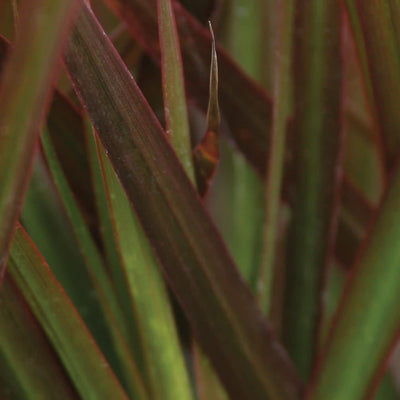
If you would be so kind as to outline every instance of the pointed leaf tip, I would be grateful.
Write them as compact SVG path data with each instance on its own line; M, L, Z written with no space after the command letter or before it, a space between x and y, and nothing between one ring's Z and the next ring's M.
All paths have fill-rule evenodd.
M195 164L198 189L200 196L204 197L207 193L219 161L219 144L220 118L220 114L218 98L218 65L214 33L211 24L209 20L209 26L211 34L212 40L211 61L209 87L209 98L207 114L207 129L203 138L195 148L193 156Z

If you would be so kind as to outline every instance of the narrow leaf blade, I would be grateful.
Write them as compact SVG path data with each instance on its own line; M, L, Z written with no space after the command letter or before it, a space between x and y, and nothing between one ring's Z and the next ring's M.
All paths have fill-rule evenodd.
M228 121L234 139L243 153L259 171L265 172L265 160L268 144L268 129L270 125L272 108L268 95L247 76L243 72L232 60L222 47L218 47L220 75L224 77L220 84L220 104L222 112L232 118ZM208 90L209 51L212 40L206 29L175 0L173 4L176 17L178 33L181 40L182 57L187 88L200 107L205 111L208 99ZM120 18L126 22L128 27L134 36L156 60L160 60L157 31L157 23L156 0L106 0L107 4L111 7Z
M189 400L192 396L189 379L180 345L170 302L166 288L157 260L145 234L137 218L131 208L125 193L99 141L98 151L104 175L110 209L113 218L115 234L127 277L132 304L136 311L138 325L145 362L150 382L151 398L162 400Z
M296 399L299 392L298 378L284 351L272 334L270 326L262 317L248 289L243 283L214 226L205 212L196 193L166 140L164 134L141 94L89 10L84 8L78 19L65 58L65 62L78 93L87 108L96 129L131 202L134 206L142 224L155 249L170 283L181 303L201 344L210 357L226 386L233 396L263 400L268 393L272 399Z
M0 357L1 361L0 374L0 397L4 394L7 399L11 398L16 399L29 398L33 393L44 400L51 400L55 398L71 399L78 399L75 390L63 368L58 358L49 344L46 337L38 325L29 308L11 277L7 272L0 291Z
M171 0L158 0L159 32L159 38L161 50L161 57L163 88L164 105L167 133L170 137L171 143L184 167L189 177L193 180L194 176L190 138L190 133L185 93L182 64L179 40L177 32L175 19L171 3Z
M332 325L327 345L323 352L307 398L311 400L322 399L361 399L373 396L373 391L369 390L374 384L374 378L380 377L387 357L398 336L400 324L400 290L399 261L400 257L398 243L392 239L400 236L399 223L398 200L400 193L400 168L397 167L389 188L382 203L369 235L364 243L342 297Z
M212 29L211 22L209 22L210 31L212 36L211 61L209 87L209 97L207 113L207 129L205 135L195 149L193 155L195 163L196 181L199 193L201 197L205 197L207 193L216 170L219 160L219 143L220 121L220 114L218 98L218 65L215 40L214 34Z
M295 139L293 168L295 185L292 206L292 218L289 229L283 332L284 341L302 376L306 378L311 371L315 349L318 325L317 325L323 278L333 243L336 212L338 205L338 187L340 175L338 174L341 122L341 59L340 55L341 33L341 10L339 2L335 0L314 0L309 2L296 2L296 19L294 45L294 102L295 112L293 126Z
M67 29L70 23L72 14L77 5L75 1L55 0L42 0L35 2L25 1L22 6L20 29L15 46L9 58L1 79L0 88L0 150L0 185L1 189L0 200L0 275L4 268L13 230L22 205L22 200L32 167L35 145L40 127L47 108L51 92L51 86L58 68L59 55Z
M96 399L104 397L108 398L126 400L127 397L85 326L66 295L55 279L39 253L23 229L19 226L16 230L14 239L10 254L9 270L47 334L54 347L58 352L63 363L81 396Z
M106 271L104 262L88 229L79 208L69 187L52 145L49 134L46 130L42 138L42 141L48 163L60 194L70 221L86 263L86 267L91 278L95 288L113 339L113 350L117 356L113 365L114 368L120 367L120 373L123 375L131 393L144 397L145 391L135 363L129 350L128 341L128 330L124 316L121 310L115 293Z
M391 12L399 9L400 5L394 1L388 2L363 1L353 0L357 9L364 41L360 44L365 46L366 57L368 64L370 74L366 77L372 80L366 84L372 86L373 99L379 125L382 134L386 152L390 165L392 165L398 153L400 146L400 137L398 128L400 124L400 116L396 105L400 100L400 47L398 43L396 26L394 18L396 14Z

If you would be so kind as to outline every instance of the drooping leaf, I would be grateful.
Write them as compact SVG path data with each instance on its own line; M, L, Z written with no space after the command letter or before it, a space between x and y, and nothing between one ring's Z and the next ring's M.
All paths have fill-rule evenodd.
M59 56L64 39L74 11L77 5L76 1L54 0L42 0L37 2L26 1L21 5L20 26L24 28L19 30L14 48L10 55L1 78L0 87L0 107L2 111L0 115L0 213L0 275L5 267L8 250L15 224L21 209L23 197L29 178L33 162L35 146L39 130L46 111L51 93L51 86L58 70Z
M322 281L333 243L336 211L338 203L339 164L341 86L341 67L340 46L341 42L340 5L336 0L315 0L308 2L296 2L296 12L294 37L294 115L293 126L295 142L294 149L293 175L295 185L292 206L292 217L289 228L283 332L284 341L302 376L307 377L311 370L315 349L319 308L321 297Z
M163 132L134 82L99 26L90 10L84 7L78 18L65 58L65 62L78 94L85 105L116 172L160 260L169 282L176 294L202 346L211 359L224 384L233 396L245 398L263 399L268 395L272 399L297 399L300 388L297 376L283 349L275 338L267 321L263 319L249 291L243 283L214 226L202 207L200 200L166 140Z

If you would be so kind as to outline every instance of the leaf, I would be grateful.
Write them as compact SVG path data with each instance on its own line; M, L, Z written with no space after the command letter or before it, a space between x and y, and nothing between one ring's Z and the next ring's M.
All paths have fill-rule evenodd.
M225 78L220 81L219 97L221 112L230 116L228 123L232 132L233 137L241 151L258 170L265 172L265 160L267 152L268 130L271 120L271 102L267 94L248 77L239 68L219 45L217 49L219 57L219 74ZM199 105L205 110L208 99L209 59L209 50L212 42L211 37L205 28L182 7L178 2L174 1L173 6L176 18L178 32L181 42L182 57L185 76L186 88ZM152 56L156 60L160 61L157 30L157 23L156 0L106 0L106 2L127 25L133 35Z
M377 204L382 196L386 183L386 163L382 139L377 124L370 98L366 89L365 78L363 81L363 66L357 53L354 34L350 28L350 23L346 17L343 22L343 49L344 69L343 73L344 79L343 91L344 97L344 119L343 123L344 137L344 146L343 163L344 175L359 188L372 203Z
M108 201L113 223L113 230L116 238L128 285L131 302L136 312L137 322L152 399L189 400L192 396L189 379L181 349L169 298L156 258L145 234L131 208L125 193L99 141L97 145L98 154L103 172L105 184L108 196Z
M212 36L211 62L209 88L209 99L207 113L207 129L203 138L194 150L193 155L195 165L196 181L199 194L203 199L206 195L215 173L219 160L219 142L220 120L220 115L218 97L218 64L217 57L214 34L212 29L211 22L209 22L210 31Z
M121 310L116 296L107 274L104 262L87 228L82 215L70 189L57 158L49 136L49 132L45 131L42 138L42 142L51 172L61 197L80 249L84 257L86 267L96 291L113 340L113 350L116 355L116 362L112 364L114 369L119 369L122 376L132 395L144 396L144 389L134 360L128 346L129 340L128 330L124 316Z
M398 2L392 1L388 2L362 1L358 1L354 0L358 15L365 46L366 56L370 73L370 83L372 87L374 104L388 159L390 166L392 166L400 148L400 137L398 128L400 123L400 117L397 105L400 100L400 45L399 47L395 18L396 15L395 10L400 8Z
M375 387L383 371L388 357L398 337L400 322L400 290L399 247L396 239L400 234L400 228L398 200L400 195L400 169L397 167L368 237L363 245L346 286L330 330L328 342L323 352L308 394L307 399L333 399L358 399L371 398Z
M93 129L90 120L86 117L86 142L89 154L93 185L96 196L95 200L100 224L101 235L107 256L110 273L110 277L115 288L115 293L118 298L120 306L125 318L127 330L127 339L139 368L142 373L144 370L144 364L143 353L137 325L137 320L134 309L132 307L132 300L129 288L127 276L119 253L118 246L114 233L112 216L109 210L107 195L96 143L93 137Z
M232 204L227 222L229 234L227 237L229 246L243 276L249 284L253 292L255 291L260 263L262 244L262 235L264 215L264 182L247 160L236 149L230 148L229 155L232 159L232 166L226 169L231 172L233 182L230 184L232 193L228 198L223 207L227 209L227 204ZM273 1L255 0L246 1L244 4L242 0L233 0L228 22L229 31L228 42L228 49L234 58L251 77L266 84L264 78L269 81L272 76L269 70L270 66L270 44L273 38L271 21L275 18L275 13L270 13ZM220 188L215 190L226 191L224 187ZM268 31L268 34L264 35L263 30ZM264 165L267 155L268 149L264 159ZM224 168L222 161L220 169ZM229 120L234 116L229 115ZM221 75L223 81L225 76Z
M38 398L45 400L53 400L54 398L77 399L76 393L58 359L32 314L10 275L6 273L0 292L0 358L1 362L0 373L0 397L7 399L27 399L33 394Z
M36 160L22 213L22 220L24 227L47 262L51 265L53 273L64 289L84 320L99 346L103 349L106 356L110 356L111 339L102 308L97 297L93 295L94 289L70 225L58 197L41 154Z
M166 129L172 145L175 150L178 157L192 181L194 180L194 174L192 157L190 139L190 133L183 75L183 71L179 41L176 28L176 23L171 3L171 0L158 0L159 32L159 38L161 50L161 57L163 88L164 104L166 123Z
M192 183L200 187L202 181L199 180L198 169L198 163L193 167L193 162L196 162L196 152L194 152L192 161L192 153L190 143L190 136L188 116L184 87L184 80L179 40L176 29L176 23L174 14L170 0L158 0L159 34L159 38L161 49L162 72L164 105L167 128L167 132L171 140L171 144L175 151L178 158L182 163L185 170ZM210 365L204 362L205 357L195 342L193 343L192 356L195 359L193 367L197 374L202 373L202 377L207 377L216 380L215 373ZM205 385L210 382L201 381L196 381L197 392L202 396L205 389ZM158 267L154 261L154 257L147 256L152 266ZM213 56L216 69L215 44L213 40ZM146 249L150 247L146 239L143 247ZM158 290L162 296L166 289ZM135 228L143 236L143 230ZM162 321L164 317L160 316L158 320ZM135 217L135 223L138 227L138 223ZM129 202L126 200L129 210ZM154 333L150 336L156 337ZM166 315L170 313L168 309ZM174 379L169 379L172 383ZM174 373L172 375L180 375Z
M9 270L13 278L22 292L37 318L43 327L50 341L53 345L81 396L90 399L109 398L116 399L127 399L126 395L88 331L63 290L54 277L29 238L22 228L18 226L15 233L14 239L10 253Z
M24 194L29 178L33 162L35 145L42 120L45 115L51 93L51 86L55 79L58 68L59 56L65 35L70 22L72 14L76 7L76 1L54 0L44 0L33 2L26 0L21 7L20 27L24 26L17 36L15 46L10 55L1 78L0 87L0 149L0 187L2 188L0 196L0 276L4 271L9 245L11 241L15 224L21 209Z
M196 160L196 151L192 156L188 116L184 87L184 80L179 40L176 29L176 21L170 0L159 0L157 3L158 7L159 27L159 38L161 49L161 57L164 103L167 131L171 140L171 144L175 151L178 158L181 162L192 183L200 188L202 181L198 174L199 164L192 165ZM215 373L210 365L205 362L205 357L197 345L193 342L192 355L195 359L193 368L197 372L197 376L201 373L204 381L196 381L197 392L202 396L206 385L211 381L205 377L217 380ZM151 251L147 257L154 268L158 268ZM139 227L138 222L135 217L136 230L140 233L139 237L145 235ZM215 44L213 39L213 57L215 68L217 68L216 61ZM149 245L146 239L142 247L147 250ZM165 290L162 286L162 290L158 290L162 297ZM161 322L164 318L161 314L158 318ZM173 372L171 378L180 375ZM150 331L150 336L157 337ZM164 325L168 327L168 319ZM217 96L217 86L214 94ZM171 312L167 309L166 315ZM129 203L126 199L129 211ZM172 383L174 379L169 379Z
M89 182L91 182L90 171L87 153L85 146L85 125L81 110L77 109L68 98L63 95L58 91L55 91L49 112L47 123L47 127L58 158L69 185L74 195L77 200L87 223L92 230L96 225L96 220L93 212L94 206L94 196L93 189Z
M257 291L261 306L266 315L271 315L271 305L276 257L276 253L281 206L282 186L286 145L286 128L291 109L292 91L291 79L292 49L293 45L292 41L295 16L295 3L290 0L281 3L279 8L278 19L279 32L277 33L275 69L274 98L271 135L271 145L267 161L266 196L264 236L264 245L261 264L258 279Z
M296 2L296 14L294 46L294 105L295 113L293 123L294 150L293 175L295 184L292 205L292 216L288 234L287 261L283 337L289 352L304 378L308 376L311 370L317 335L317 324L324 272L332 249L335 227L335 210L338 206L339 167L340 163L339 152L341 124L341 68L340 45L341 41L340 4L334 0L315 0L308 2Z
M343 181L341 197L342 206L340 210L338 225L338 232L337 236L335 254L339 262L346 267L352 267L355 257L359 249L360 244L366 237L368 227L376 209L361 192L354 187L346 177Z
M200 200L167 141L162 130L131 77L90 11L84 7L77 21L65 58L65 62L77 92L85 105L116 172L162 264L163 269L201 344L211 359L219 375L232 395L239 398L265 399L267 392L271 399L298 399L299 383L296 374L283 349L273 335L270 326L262 317L248 289L243 283L214 226L201 204Z

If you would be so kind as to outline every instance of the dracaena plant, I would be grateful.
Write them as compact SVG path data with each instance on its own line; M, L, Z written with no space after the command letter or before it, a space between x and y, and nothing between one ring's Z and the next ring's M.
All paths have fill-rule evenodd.
M181 1L173 0L7 0L0 5L0 400L85 399L184 400L330 400L397 399L400 375L395 350L400 328L400 172L397 160L400 149L400 5L399 1L349 0L250 0Z

